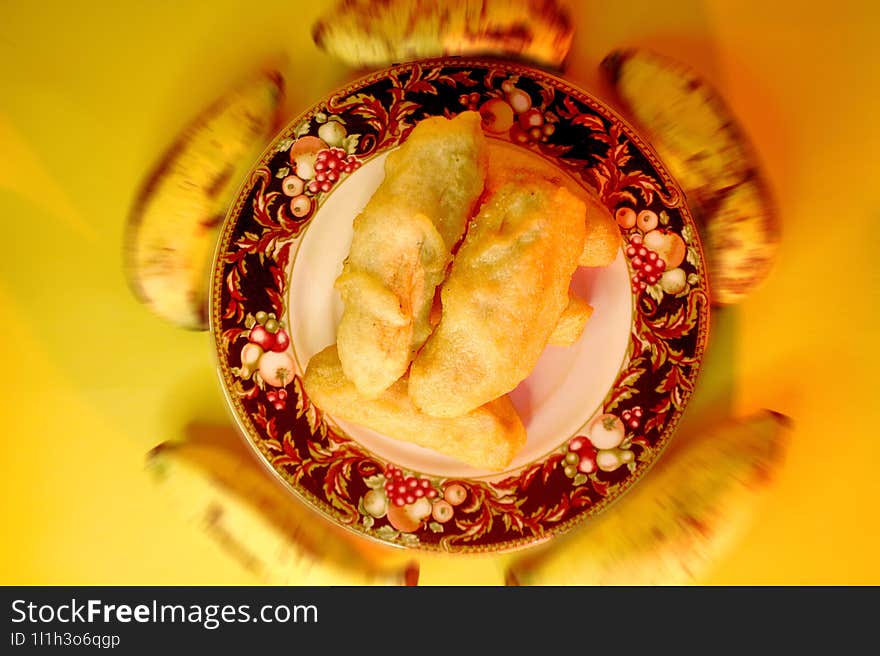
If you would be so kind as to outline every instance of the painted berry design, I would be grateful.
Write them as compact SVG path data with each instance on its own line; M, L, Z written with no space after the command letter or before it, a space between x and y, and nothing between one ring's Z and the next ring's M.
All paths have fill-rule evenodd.
M579 435L568 441L567 450L563 460L564 466L564 474L569 478L576 478L578 473L586 475L596 472L596 457L597 451L587 436Z
M500 93L486 101L479 108L485 130L492 134L507 133L512 142L522 145L547 143L556 131L556 124L560 119L555 113L540 106L534 106L532 98L526 91L517 87L519 76L510 76L500 84ZM475 108L472 102L468 107Z
M342 118L319 113L313 120L318 124L317 135L306 134L281 143L288 149L288 163L278 169L275 175L281 179L281 193L288 198L288 210L294 219L303 220L310 218L317 206L316 196L330 192L336 184L359 168L363 164L354 152L361 134L349 134Z
M639 427L638 418L643 414L640 406L622 411L621 417L608 413L600 414L587 425L585 434L574 437L566 445L561 462L565 476L572 479L576 486L587 482L589 476L599 471L606 472L613 472L623 465L635 462L635 455L630 449L633 437L627 433Z
M477 551L524 546L565 530L600 510L630 486L664 446L691 393L705 345L708 325L708 301L699 239L682 197L649 149L599 102L557 79L520 65L464 59L404 64L352 84L292 122L276 140L249 177L222 230L212 296L212 322L224 385L250 442L295 491L324 514L372 537L399 545L446 551ZM315 406L304 392L291 338L289 282L299 244L327 199L369 160L398 146L417 122L431 115L451 116L472 108L480 113L485 134L539 153L591 188L614 216L622 235L633 295L633 317L627 356L598 413L575 435L563 435L553 451L511 472L455 480L406 470L402 465L385 462L353 440Z
M625 251L634 272L631 279L633 293L637 294L645 289L649 285L656 285L666 268L666 261L656 252L646 247L643 242L643 237L639 232L631 236Z
M437 490L433 488L429 479L425 478L420 479L414 476L405 477L399 468L390 466L385 469L386 482L384 488L387 496L395 506L400 506L415 503L416 499L424 497L432 499L437 497Z
M308 183L307 190L314 195L320 192L328 193L340 179L342 175L351 173L362 165L356 157L346 154L344 150L340 148L323 149L317 154L314 166L314 178Z
M362 523L372 528L376 526L376 520L385 519L387 527L403 534L411 534L430 524L428 530L434 533L443 533L444 525L455 517L455 507L461 505L467 497L467 492L461 484L450 482L444 483L430 478L409 473L393 465L387 465L381 474L370 478L366 482L370 488L360 501L359 508L362 518ZM409 535L408 540L414 540L415 536Z
M477 109L481 96L479 92L470 92L472 93L461 94L459 97L459 103L464 109L473 111Z
M631 409L622 410L621 417L626 427L632 430L638 429L640 425L640 421L643 415L643 411L640 406L636 406Z
M620 205L615 212L615 218L626 239L624 251L631 267L631 288L634 296L646 292L659 303L665 294L678 296L684 293L694 284L699 282L699 277L693 273L689 274L683 267L696 261L695 248L687 243L686 238L691 238L694 232L686 225L679 234L669 228L670 218L664 209L658 213L648 208L638 211L629 205Z
M280 389L268 389L265 394L267 400L275 410L284 410L288 393L284 388L293 381L295 374L295 363L288 351L290 346L290 338L284 327L283 323L277 320L275 313L261 310L246 319L250 327L246 335L247 341L242 347L240 353L240 366L234 371L244 381L251 380L255 382L255 389L276 388Z

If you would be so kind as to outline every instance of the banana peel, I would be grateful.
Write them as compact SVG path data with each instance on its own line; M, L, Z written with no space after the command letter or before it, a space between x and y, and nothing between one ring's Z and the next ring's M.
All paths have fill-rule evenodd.
M543 549L521 557L509 565L506 575L507 585L682 585L694 582L727 552L749 525L757 504L768 487L786 449L788 418L772 411L763 411L745 420L728 420L698 439L684 444L673 442L664 456L641 481L610 508L581 529Z
M220 427L196 427L187 440L161 443L147 454L148 470L173 505L244 569L262 583L270 585L417 585L418 565L406 553L367 541L319 517L290 494L253 456L232 429Z
M574 29L567 7L554 0L378 0L342 0L315 23L312 30L313 42L327 53L356 68L377 68L404 61L447 55L463 56L484 54L517 58L555 69L560 68L571 46Z
M266 71L253 75L202 112L177 138L146 179L132 207L125 236L125 265L128 281L136 296L157 315L181 327L203 330L206 326L210 270L219 229L240 184L277 128L283 93L283 79L277 71Z
M603 61L601 67L616 99L636 125L641 128L687 196L688 203L705 236L710 289L714 304L727 305L739 302L768 275L776 256L780 239L781 226L770 190L762 175L754 148L719 93L693 71L674 60L643 50L612 51Z

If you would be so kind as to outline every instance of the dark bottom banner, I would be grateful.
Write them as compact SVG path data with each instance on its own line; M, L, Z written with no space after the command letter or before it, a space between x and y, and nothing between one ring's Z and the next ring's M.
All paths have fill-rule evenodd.
M100 587L0 587L6 625L2 654L57 650L113 650L119 654L188 649L228 651L258 647L293 648L304 645L323 645L337 650L349 646L370 652L432 644L469 645L466 654L484 644L497 650L503 645L518 645L526 637L557 645L580 646L579 652L597 646L674 645L746 647L781 639L790 647L808 636L815 647L823 626L833 633L836 648L859 633L853 629L870 627L869 616L877 606L876 590L765 588L392 588Z

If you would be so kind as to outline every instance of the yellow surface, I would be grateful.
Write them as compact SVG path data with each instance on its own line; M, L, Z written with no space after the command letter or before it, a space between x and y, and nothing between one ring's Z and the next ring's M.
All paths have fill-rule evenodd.
M143 473L143 452L160 441L180 437L191 422L227 422L207 334L183 332L150 315L130 294L121 271L123 222L141 178L182 125L240 76L276 55L287 55L288 114L295 113L354 75L316 50L307 30L326 2L264 2L245 14L239 2L123 3L17 2L0 6L0 212L6 245L0 264L0 340L3 422L1 583L58 584L251 584L251 576L173 511ZM599 59L614 46L645 45L691 62L719 86L755 140L780 200L786 237L773 277L741 306L716 316L717 328L702 391L738 413L765 406L791 415L796 421L788 461L748 536L703 582L717 584L880 583L880 530L876 385L877 347L877 199L880 98L875 36L878 17L866 3L839 3L819 11L802 2L577 3L577 35L567 77L591 89ZM503 576L496 560L426 561L422 583L500 583Z

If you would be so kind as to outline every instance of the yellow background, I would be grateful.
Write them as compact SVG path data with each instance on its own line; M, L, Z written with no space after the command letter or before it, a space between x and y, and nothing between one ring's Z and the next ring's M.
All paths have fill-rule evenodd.
M120 265L124 222L139 181L181 127L238 78L278 54L286 55L287 115L293 115L355 75L314 48L308 29L327 2L29 2L21 0L0 3L0 219L4 236L0 270L0 397L3 439L0 582L35 584L233 584L253 582L253 578L171 508L143 472L144 452L159 442L178 437L189 421L228 422L212 363L209 334L180 331L151 316L129 293ZM669 3L576 2L577 34L566 76L588 89L595 89L597 62L613 47L645 45L690 62L720 88L755 141L780 201L785 237L777 266L768 282L742 305L716 317L724 341L715 348L708 381L739 415L766 406L796 419L788 459L745 540L701 582L717 584L880 584L880 483L876 393L878 272L877 253L880 87L876 30L880 18L866 3L838 2L813 10L808 2L681 2ZM424 583L500 583L500 569L483 560L427 562L421 575Z

